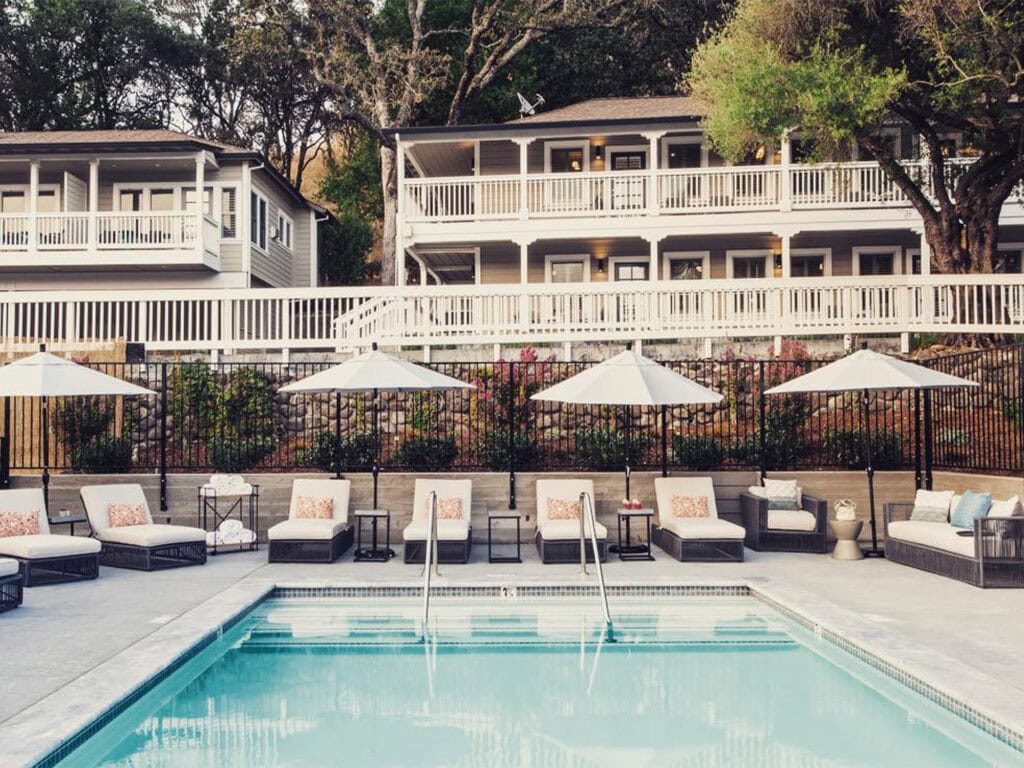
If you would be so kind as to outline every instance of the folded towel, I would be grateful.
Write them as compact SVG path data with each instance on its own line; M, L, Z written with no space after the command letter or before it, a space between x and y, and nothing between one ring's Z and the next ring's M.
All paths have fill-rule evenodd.
M242 521L235 519L229 519L222 522L219 527L219 531L225 534L235 534L241 531L244 527Z

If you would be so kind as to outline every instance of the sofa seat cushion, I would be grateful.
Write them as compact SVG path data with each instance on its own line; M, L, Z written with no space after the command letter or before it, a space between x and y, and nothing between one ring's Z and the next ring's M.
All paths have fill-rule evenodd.
M887 534L889 538L911 543L919 544L970 558L975 558L975 544L973 536L958 536L956 529L946 522L933 522L908 520L889 523Z
M442 541L465 541L469 536L470 527L468 521L461 519L437 519L437 540ZM403 531L403 541L426 541L428 537L428 521L416 519L412 521Z
M97 537L104 543L120 544L142 547L153 547L174 544L206 541L206 531L198 528L186 526L159 524L148 524L146 525L124 526L107 528L97 533Z
M20 567L18 561L10 558L0 558L0 578L5 578L17 574Z
M781 509L771 510L767 514L767 529L777 530L800 531L810 532L815 531L817 524L817 519L812 513L802 510L791 509L785 510Z
M580 523L578 519L572 520L552 520L548 519L537 526L542 536L546 541L566 541L579 539ZM600 540L607 539L607 528L599 522L596 525L596 537ZM585 533L589 537L591 533L591 526L589 519L585 524Z
M53 534L37 534L21 536L0 538L0 554L27 560L95 554L99 553L101 547L100 542L90 538L76 536Z
M268 530L268 540L328 540L332 539L348 526L344 519L297 519L293 518L277 523Z
M662 527L678 536L679 538L689 540L742 540L745 536L745 529L741 526L719 518L664 518L662 522Z

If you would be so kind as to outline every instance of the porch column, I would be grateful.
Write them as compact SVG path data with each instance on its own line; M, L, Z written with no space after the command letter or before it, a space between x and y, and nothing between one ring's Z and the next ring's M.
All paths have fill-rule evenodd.
M780 183L780 206L783 211L792 211L792 199L791 176L792 153L790 131L787 130L782 133L780 148L781 172Z
M659 240L655 238L649 239L649 279L652 281L657 281L660 279L659 274L660 263L659 254Z
M99 166L100 162L98 158L94 158L89 161L88 204L89 217L88 224L88 239L90 248L96 249L98 245Z
M405 146L397 133L395 137L396 145L396 161L397 191L395 233L395 257L396 261L395 270L395 285L400 286L407 285L406 266L406 251L404 243L405 211Z
M526 291L529 280L528 270L529 248L529 241L525 240L519 241L520 261L520 283L521 287L519 305L519 327L525 331L529 328L530 320L530 306L529 297Z
M35 251L38 243L38 223L37 219L38 209L39 177L40 164L38 160L31 160L30 165L28 204L27 210L30 220L30 224L28 230L28 251Z
M659 140L666 134L662 131L642 134L649 142L648 156L648 175L647 209L648 215L658 215L660 208L658 197L658 171L659 167L658 146Z
M921 275L926 276L931 275L931 258L930 245L923 230L920 236L920 253Z
M528 159L528 149L531 139L517 139L515 140L519 147L519 218L524 220L529 217L529 207L527 183Z
M195 213L196 221L195 240L198 252L202 255L204 248L203 238L204 230L204 201L205 171L206 157L205 152L199 152L195 159L195 189L196 209Z
M791 236L788 234L780 234L781 248L781 256L782 278L786 279L791 277Z

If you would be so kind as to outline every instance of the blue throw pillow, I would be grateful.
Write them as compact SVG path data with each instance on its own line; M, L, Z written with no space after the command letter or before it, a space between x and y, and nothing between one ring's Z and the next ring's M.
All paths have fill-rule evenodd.
M986 516L991 506L991 493L982 494L970 491L965 491L952 515L951 524L954 528L973 529L974 525L974 519Z

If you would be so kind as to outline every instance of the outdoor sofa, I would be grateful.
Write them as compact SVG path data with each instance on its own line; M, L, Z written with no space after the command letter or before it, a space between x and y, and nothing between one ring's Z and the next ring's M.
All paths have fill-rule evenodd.
M288 519L273 526L268 530L268 562L312 562L329 563L335 561L353 545L354 531L348 520L348 515L351 484L349 480L301 478L293 480Z
M888 502L883 506L886 559L981 587L1024 587L1024 514L1018 497L994 502L986 515L973 519L973 527L969 529L955 528L950 521L958 506L960 497L950 492L919 491L915 501ZM933 514L931 519L923 519L922 509L930 504L933 509L945 509L945 520Z
M429 527L428 519L431 493L437 493L437 551L439 563L465 563L469 560L471 548L471 523L472 479L444 479L422 478L416 480L411 523L403 529L404 553L404 563L424 563Z
M110 484L81 487L80 494L94 536L102 546L100 553L100 564L112 567L149 571L204 564L207 558L206 530L195 527L154 523L143 489L140 484Z
M718 517L713 481L707 477L687 477L655 478L655 488L657 503L657 524L652 533L653 542L679 561L717 562L715 561L742 562L744 558L744 528Z
M93 579L98 576L100 543L87 537L51 534L43 491L39 488L22 489L0 490L0 557L14 558L18 562L23 587ZM15 535L9 535L17 530L28 531Z
M586 492L594 502L594 491L592 479L539 479L536 484L537 505L535 542L542 562L548 564L580 562L580 517L583 513L580 503L580 494ZM591 534L596 533L599 557L603 563L607 556L607 528L598 521L594 527L587 518L585 522L585 549L587 562L594 562Z
M22 603L23 593L23 580L20 574L20 566L17 560L10 558L0 558L0 614L17 607Z
M826 537L828 526L828 502L804 492L793 480L764 479L764 486L751 486L748 491L740 494L740 505L744 528L746 532L745 545L755 551L822 553L827 551Z

